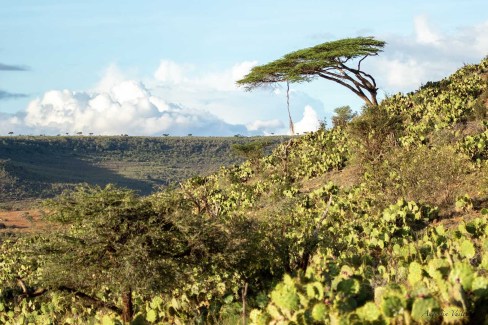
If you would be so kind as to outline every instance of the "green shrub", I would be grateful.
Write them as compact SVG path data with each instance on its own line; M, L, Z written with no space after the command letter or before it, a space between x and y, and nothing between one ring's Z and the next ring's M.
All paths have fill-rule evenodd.
M348 132L351 137L354 144L354 156L356 164L376 164L382 161L385 155L397 145L397 140L403 133L403 126L401 116L390 114L381 107L366 107L361 115L352 120Z
M470 162L463 155L457 154L452 147L430 148L422 146L407 150L401 147L391 151L378 166L372 166L368 167L367 182L370 189L386 202L393 202L400 197L410 200L421 202L443 207L453 206L457 196L465 193L470 181L476 181L476 177L471 176L472 170Z

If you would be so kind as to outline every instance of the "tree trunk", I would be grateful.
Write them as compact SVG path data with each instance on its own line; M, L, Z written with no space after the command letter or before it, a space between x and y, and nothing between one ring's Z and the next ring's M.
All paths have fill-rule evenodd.
M244 287L242 291L242 323L243 325L247 325L246 310L246 300L247 294L248 284L249 283L245 282Z
M133 310L132 295L132 291L129 287L128 291L124 291L122 294L122 305L123 303L122 310L122 320L125 322L129 322L132 320L133 316Z
M290 132L292 136L295 135L294 127L294 123L293 123L290 111L289 96L290 89L289 82L287 79L287 107L289 119L289 126Z

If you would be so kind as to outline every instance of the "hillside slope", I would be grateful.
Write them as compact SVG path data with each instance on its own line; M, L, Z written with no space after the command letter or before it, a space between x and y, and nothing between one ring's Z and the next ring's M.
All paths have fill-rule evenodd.
M49 201L47 220L56 226L53 231L18 241L15 245L4 244L6 260L0 273L5 281L0 301L9 313L2 320L28 319L33 322L49 317L60 321L76 319L80 322L116 322L132 320L136 323L231 324L246 321L256 324L418 324L461 323L484 324L488 321L488 118L486 101L488 97L488 58L477 65L466 66L442 81L427 84L414 93L396 95L383 101L379 106L366 109L345 127L319 131L282 143L268 156L187 180L179 187L160 191L144 198L110 186L104 188L82 187ZM34 289L45 289L46 296L27 295L20 308L15 306L16 282L20 278Z
M135 190L142 194L150 194L156 186L167 185L196 175L207 174L215 171L222 166L226 166L242 162L242 158L232 153L231 145L250 142L259 138L223 137L167 137L163 138L147 137L105 137L101 136L87 137L36 137L16 136L14 137L0 137L0 202L33 198L45 198L61 193L62 189L71 188L80 183L87 183L93 185L105 185L110 183ZM280 137L267 137L271 147L284 140Z

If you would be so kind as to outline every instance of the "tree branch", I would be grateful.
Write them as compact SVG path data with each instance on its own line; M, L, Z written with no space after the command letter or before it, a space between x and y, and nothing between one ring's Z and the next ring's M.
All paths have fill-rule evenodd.
M344 76L347 76L347 79L351 81L358 89L364 89L368 90L371 86L372 87L371 83L365 79L353 69L350 68L344 65L341 65L341 67L337 67L338 70L341 71ZM345 71L347 71L355 75L358 80L359 78L359 81L348 75Z
M47 292L47 289L36 289L35 291L29 290L29 289L25 284L21 278L17 278L17 282L18 286L22 289L23 293L21 295L17 297L17 301L19 302L23 300L23 299L36 297L42 295Z
M120 314L122 313L122 309L118 307L114 304L109 302L105 302L98 299L89 295L72 288L62 286L57 288L58 290L67 292L73 294L77 297L82 299L87 302L98 308L106 308Z
M246 313L246 299L248 287L248 282L246 281L244 285L244 287L242 291L242 324L245 325L247 324Z
M327 204L326 208L322 214L320 219L316 225L316 227L313 234L313 238L318 238L318 231L320 230L322 222L324 221L327 216L328 212L332 202L332 195L330 195Z
M373 102L360 90L362 89L357 89L352 86L349 84L339 79L337 79L333 77L328 76L328 75L323 73L319 73L319 76L325 79L333 81L340 84L341 85L346 87L358 96L365 101L370 105L373 105Z
M340 68L337 68L342 71L345 70L350 72L356 76L356 77L361 83L351 78L353 80L351 80L358 88L362 88L368 91L371 96L371 100L370 103L376 106L377 104L377 98L376 100L377 91L375 79L370 75L362 71L351 68L342 64ZM369 78L371 80L369 80L365 78Z
M194 203L197 208L198 212L198 214L200 214L202 210L202 208L199 201L197 200L195 196L191 194L191 192L186 189L183 185L182 183L179 183L180 186L183 190L188 196L193 203Z
M374 78L370 75L358 69L354 69L344 65L341 65L341 69L342 68L354 74L357 78L363 82L366 87L364 88L367 89L375 89L376 91L376 83ZM371 79L369 80L365 79L367 78Z
M73 294L77 297L82 299L90 303L96 307L100 308L100 307L109 309L120 314L123 311L114 304L108 302L104 302L96 298L72 288L63 286L56 288L56 290L63 291ZM24 299L28 298L32 298L43 295L49 291L51 291L45 288L39 288L33 291L29 290L25 284L22 279L18 278L17 283L21 288L23 292L18 298L18 303Z
M17 283L21 288L23 292L23 294L28 294L28 291L26 286L22 279L18 278L17 279Z
M370 55L365 55L364 57L360 59L358 63L358 67L357 70L361 70L361 64L364 59Z

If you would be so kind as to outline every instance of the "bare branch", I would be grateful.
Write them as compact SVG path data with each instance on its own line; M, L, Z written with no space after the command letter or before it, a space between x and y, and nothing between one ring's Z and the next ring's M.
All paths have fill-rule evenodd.
M361 71L354 69L344 65L341 65L341 68L337 68L339 69L348 71L353 74L361 81L361 85L359 87L366 89L370 89L375 87L366 79L361 75Z
M17 283L21 288L23 292L23 294L28 294L28 291L26 286L22 279L18 278L17 279Z
M120 314L122 313L122 310L114 304L109 302L105 302L97 298L84 293L72 288L62 286L58 288L57 289L61 291L65 291L73 294L77 297L94 306L100 308L106 308Z
M354 93L365 101L370 105L373 105L373 103L364 93L361 89L357 89L343 81L342 80L331 77L325 74L319 74L319 76L325 79L333 81L342 85L343 86L347 87L349 89Z
M368 55L365 55L364 57L360 59L358 63L358 67L357 70L361 70L361 64L364 59L368 57Z

